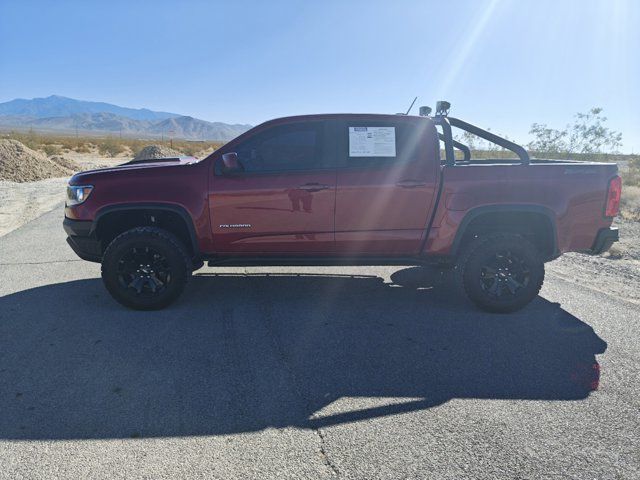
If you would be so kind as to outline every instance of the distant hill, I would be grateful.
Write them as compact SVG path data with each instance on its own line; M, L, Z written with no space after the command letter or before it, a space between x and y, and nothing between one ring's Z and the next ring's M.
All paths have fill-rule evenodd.
M30 100L18 99L0 104L0 126L4 129L14 128L23 130L28 129L51 132L68 133L78 132L96 134L154 137L171 137L192 140L230 140L252 127L238 124L233 125L219 122L211 122L172 113L151 111L147 109L133 109L101 102L82 101L53 95L45 98L37 98Z
M64 117L77 114L92 113L109 113L137 120L163 120L181 115L165 112L159 112L146 109L133 109L102 102L83 101L61 96L52 95L45 98L23 99L17 99L6 102L0 104L0 115L25 116L37 118L58 117Z
M191 139L212 139L229 140L248 130L252 126L248 125L233 125L220 122L209 122L201 120L188 116L181 116L164 120L151 126L148 131L157 135L164 133L165 137L169 131L169 133L173 132L173 136L180 138Z

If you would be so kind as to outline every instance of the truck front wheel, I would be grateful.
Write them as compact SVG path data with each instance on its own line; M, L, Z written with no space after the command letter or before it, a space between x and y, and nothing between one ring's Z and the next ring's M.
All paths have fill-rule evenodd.
M522 236L514 234L492 234L474 240L466 249L457 267L459 280L467 296L477 305L486 311L503 313L516 311L524 307L538 295L544 280L544 261L534 245Z
M109 245L104 253L101 272L103 281L110 294L122 305L139 310L155 310L163 308L175 301L182 292L192 271L192 262L186 250L178 238L166 231L155 227L138 227L120 234Z

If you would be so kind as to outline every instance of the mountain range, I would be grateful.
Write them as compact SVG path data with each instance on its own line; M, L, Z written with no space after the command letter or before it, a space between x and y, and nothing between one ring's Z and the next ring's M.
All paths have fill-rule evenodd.
M55 95L46 98L18 99L0 103L0 128L5 130L13 128L24 130L31 129L44 132L106 134L112 134L142 137L170 137L191 140L229 140L249 129L250 125L211 122L179 114L141 109L128 108L102 102L83 101Z

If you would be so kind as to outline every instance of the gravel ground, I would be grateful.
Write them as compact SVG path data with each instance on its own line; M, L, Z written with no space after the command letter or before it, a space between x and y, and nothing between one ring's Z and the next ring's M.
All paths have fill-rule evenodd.
M511 315L493 315L478 311L456 294L447 276L428 270L398 267L201 269L178 304L159 312L133 312L120 307L106 293L99 278L99 266L79 261L64 243L61 207L0 238L0 478L257 478L358 478L511 479L515 478L640 479L640 390L635 379L640 377L640 306L567 279L584 275L565 262L562 277L551 266L540 297L522 311Z
M620 229L620 241L614 245L610 251L600 256L592 256L575 253L565 254L547 266L548 270L561 277L595 290L602 291L628 301L640 304L640 222L623 221L617 220L614 225Z

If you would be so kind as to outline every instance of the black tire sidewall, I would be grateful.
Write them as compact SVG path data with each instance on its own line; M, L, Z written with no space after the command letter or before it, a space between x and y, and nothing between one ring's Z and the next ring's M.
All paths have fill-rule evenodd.
M179 240L169 233L159 229L142 228L131 230L122 234L112 241L105 253L102 264L102 275L103 281L108 291L119 303L130 308L141 310L155 310L163 308L174 302L182 292L191 270L186 253ZM122 257L134 247L151 247L166 258L171 270L171 280L164 291L151 297L141 297L121 286L118 280L117 266Z
M469 298L477 305L483 309L492 312L504 313L511 312L521 309L529 303L537 296L544 281L544 263L536 249L529 241L519 235L496 235L482 240L472 247L466 257L463 265L462 280L464 290ZM504 299L496 299L487 294L481 287L481 269L491 257L500 251L509 250L526 264L529 270L529 283L515 295Z

